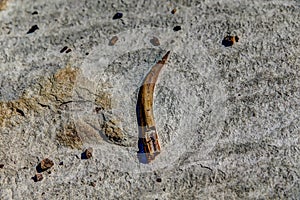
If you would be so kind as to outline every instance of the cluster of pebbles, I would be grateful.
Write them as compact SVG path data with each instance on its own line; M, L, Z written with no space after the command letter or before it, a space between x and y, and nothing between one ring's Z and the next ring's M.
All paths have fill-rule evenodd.
M159 40L158 38L153 36L153 37L150 41L150 43L154 46L159 46L160 44ZM109 44L110 46L114 46L118 40L119 38L116 36L114 36L110 39ZM113 16L113 20L115 20L122 19L123 15L123 13L118 12ZM175 26L173 29L174 32L180 31L181 30L181 26ZM171 11L171 15L172 14L174 15L177 11L177 9L175 8Z
M42 181L44 179L43 172L48 172L46 173L51 174L51 170L54 165L54 163L51 159L47 158L44 158L36 167L36 173L34 177L31 178L36 182ZM93 154L93 148L89 147L82 153L81 158L82 159L88 159L92 158ZM60 162L59 165L63 165L63 162Z

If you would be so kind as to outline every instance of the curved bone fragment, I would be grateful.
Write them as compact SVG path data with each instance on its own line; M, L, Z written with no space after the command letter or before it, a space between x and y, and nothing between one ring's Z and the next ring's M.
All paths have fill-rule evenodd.
M156 128L155 123L153 112L153 96L156 82L158 78L160 72L162 68L166 62L171 51L168 51L163 57L163 58L156 63L149 72L145 78L141 87L140 87L136 109L137 113L137 118L139 129L139 138L138 145L139 149L138 156L141 162L146 163L150 163L160 152L160 147L158 135Z

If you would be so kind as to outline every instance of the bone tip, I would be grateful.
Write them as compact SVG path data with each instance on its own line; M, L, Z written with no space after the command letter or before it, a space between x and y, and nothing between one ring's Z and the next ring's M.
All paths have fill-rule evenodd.
M163 56L162 61L164 61L164 63L167 59L170 53L170 50Z
M168 57L170 53L170 50L166 52L168 53L165 54L165 57Z

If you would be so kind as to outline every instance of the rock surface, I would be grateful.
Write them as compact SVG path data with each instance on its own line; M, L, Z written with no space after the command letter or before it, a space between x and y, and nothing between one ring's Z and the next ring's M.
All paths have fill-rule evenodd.
M0 137L0 199L189 199L298 199L300 195L300 80L300 44L300 1L241 1L220 0L214 1L179 0L166 2L158 1L97 1L61 0L47 1L43 0L29 1L0 0ZM136 104L138 90L143 79L149 70L169 49L171 54L167 64L163 69L155 90L154 113L162 151L155 161L148 165L139 162L137 155L138 128L136 118ZM43 181L35 182L32 178L40 161L50 156L54 164L50 173L43 173ZM229 47L222 46L222 39L228 35L238 36L240 40ZM80 159L81 153L90 146L93 150L93 159ZM123 13L122 18L112 19L116 13ZM113 37L119 38L113 46L110 41ZM160 45L153 45L153 38L157 38ZM182 30L172 31L175 26L180 26ZM32 27L39 28L27 34ZM176 7L176 14L170 13Z

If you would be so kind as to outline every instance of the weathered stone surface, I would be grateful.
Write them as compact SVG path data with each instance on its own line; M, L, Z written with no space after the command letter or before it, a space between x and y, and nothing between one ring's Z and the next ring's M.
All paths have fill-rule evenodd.
M39 93L38 99L38 103L45 105L51 106L55 106L56 107L65 102L72 100L74 85L79 72L79 68L73 68L69 66L67 66L67 67L57 71L54 75L45 79L41 80L41 84L40 82L41 87Z
M59 143L68 147L74 148L81 149L83 142L76 128L76 126L73 121L71 123L64 125L64 127L60 130L62 131L57 134L57 139L59 142Z
M179 0L164 3L157 1L97 1L61 0L51 1L39 0L3 1L7 7L0 12L0 159L4 167L0 169L1 199L84 199L102 198L111 199L298 199L300 193L299 176L300 151L299 146L299 79L299 34L300 9L298 1L231 1L227 0L215 1ZM150 68L167 50L171 51L170 58L162 72L155 90L154 113L161 142L161 153L153 163L145 165L138 162L136 107L137 93L143 78ZM37 184L32 181L38 159L47 157L65 163L51 169L51 174L43 173L45 178ZM79 156L83 146L93 146L93 159L81 160ZM227 35L239 36L239 41L226 49L222 44L222 39ZM119 39L114 46L109 46L109 41L116 34ZM159 47L150 43L153 36L159 38ZM123 14L123 18L112 20L117 11ZM30 28L36 25L39 29L26 35ZM171 29L179 25L182 30L175 32ZM175 15L170 12L174 7L178 10ZM66 46L65 52L59 52Z
M112 109L111 96L112 95L108 93L103 91L99 91L99 92L96 97L95 102L96 104L100 106L101 109L108 110Z
M40 81L31 88L27 88L28 91L25 91L19 99L11 101L5 102L0 102L0 126L9 126L10 120L13 120L19 123L25 118L31 116L35 113L43 112L44 108L52 109L56 110L58 106L62 103L70 100L73 95L73 89L76 78L78 72L75 68L67 67L61 70L60 70L51 77L40 77ZM28 94L33 92L29 90L33 90L35 92L32 94ZM9 123L6 125L5 123ZM14 117L14 119L11 118Z
M102 128L105 134L108 138L111 141L118 144L122 144L123 141L126 140L126 136L122 130L119 126L120 122L118 120L114 119L106 119L103 124Z
M9 0L0 0L0 11L6 9L8 1Z

